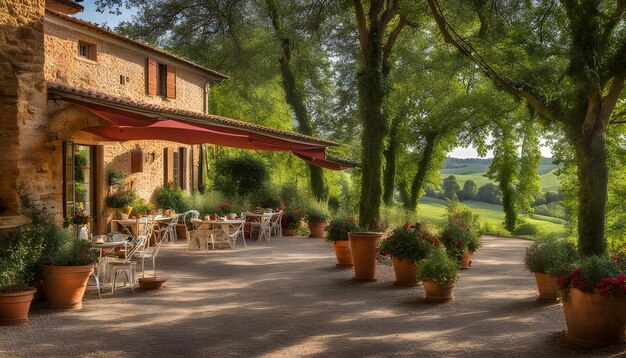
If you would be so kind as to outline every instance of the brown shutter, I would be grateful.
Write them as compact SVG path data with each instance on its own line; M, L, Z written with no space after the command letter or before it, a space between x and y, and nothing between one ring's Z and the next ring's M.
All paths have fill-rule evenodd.
M166 97L171 99L175 99L176 97L176 67L172 65L167 65L167 69L166 90Z
M158 67L156 59L147 58L147 95L157 95L157 77Z
M136 173L143 172L143 152L140 150L136 150L132 152L131 161L131 173Z
M95 158L94 169L95 189L94 187L95 194L94 213L101 213L104 209L105 198L108 190L107 181L105 177L104 154L104 145L95 145ZM93 215L94 222L93 227L100 232L107 232L107 220L101 218L101 215Z
M179 147L179 164L180 172L179 176L180 180L180 187L184 190L188 189L187 188L187 172L188 168L187 153L187 148L183 147Z
M174 178L174 152L172 148L165 148L164 151L164 184L168 184L169 182L173 182Z

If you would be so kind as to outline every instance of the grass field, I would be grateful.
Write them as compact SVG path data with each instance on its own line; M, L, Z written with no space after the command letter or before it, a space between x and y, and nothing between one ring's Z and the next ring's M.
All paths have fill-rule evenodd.
M467 201L462 203L471 208L475 213L479 214L481 223L488 223L492 226L500 226L504 220L504 214L502 210L502 206L481 202L471 201ZM422 197L419 203L418 210L418 218L437 222L441 221L445 213L446 207L446 202L442 200L429 197ZM564 225L546 221L524 217L525 221L534 225L542 232L549 233L561 234L565 232Z

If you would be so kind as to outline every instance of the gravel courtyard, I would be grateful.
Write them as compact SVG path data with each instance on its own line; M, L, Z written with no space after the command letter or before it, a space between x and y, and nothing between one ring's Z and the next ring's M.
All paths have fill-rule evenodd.
M352 280L352 269L336 269L333 249L322 239L288 238L273 239L270 244L250 242L247 249L238 246L235 251L221 250L204 254L187 254L184 243L164 246L156 266L168 279L167 287L159 291L138 291L131 293L129 288L106 294L99 300L94 287L88 289L82 311L61 311L49 309L40 303L32 306L29 325L20 327L0 327L0 356L7 357L172 357L343 357L420 356L499 357L626 356L626 347L616 346L594 350L575 348L564 339L565 328L561 305L537 302L534 278L523 268L522 255L529 241L490 237L483 237L483 248L476 253L472 269L463 271L455 290L455 301L437 304L423 302L423 288L393 286L394 275L391 267L379 265L377 283L360 283Z

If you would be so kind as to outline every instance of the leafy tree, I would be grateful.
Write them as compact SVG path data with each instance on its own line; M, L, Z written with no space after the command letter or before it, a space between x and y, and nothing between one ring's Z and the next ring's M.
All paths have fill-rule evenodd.
M236 194L240 196L244 196L250 193L258 191L265 186L269 178L269 172L264 162L250 156L242 156L231 158L225 158L218 161L215 170L215 181L214 185L216 189L227 195Z
M462 191L462 196L464 200L474 200L476 197L478 188L476 184L473 180L466 180L464 183Z
M457 193L460 192L460 187L457 182L455 176L451 175L449 176L443 180L443 185L442 187L446 198L451 200L457 198Z
M494 133L496 136L494 142L494 158L487 173L488 177L497 181L502 199L503 208L505 215L505 227L509 232L513 231L517 223L517 213L516 202L519 195L516 189L519 180L517 148L517 144L515 140L512 127L507 123L503 123Z
M476 199L478 201L480 201L499 205L503 203L500 197L500 192L498 188L495 184L491 183L487 183L479 188L477 192Z
M606 253L606 210L609 176L606 137L611 117L623 91L626 75L626 48L624 19L625 5L623 0L575 1L571 0L530 2L526 1L497 2L497 11L492 11L491 2L483 1L471 2L456 0L446 1L426 0L445 41L458 49L460 53L470 59L502 89L524 100L547 124L561 129L572 151L579 185L577 191L578 213L578 247L584 255L600 255Z

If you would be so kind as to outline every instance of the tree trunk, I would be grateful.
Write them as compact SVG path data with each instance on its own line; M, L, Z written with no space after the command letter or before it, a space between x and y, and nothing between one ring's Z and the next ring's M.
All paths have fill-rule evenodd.
M383 202L387 205L391 205L393 201L393 197L395 189L396 167L398 143L399 141L398 135L399 129L400 117L395 117L391 126L387 147L384 152L385 164L385 168L383 174L383 183L384 187L383 196Z
M363 125L363 130L361 139L362 145L362 182L359 209L359 222L361 226L372 230L377 227L380 217L380 210L382 191L381 179L382 169L382 155L384 148L384 139L387 132L387 122L383 110L383 101L385 94L384 77L382 69L382 48L378 38L378 22L372 20L368 33L371 49L365 59L363 69L359 74L358 81L359 104L360 114Z
M607 248L605 236L605 221L608 186L608 173L605 132L599 125L587 136L580 134L580 128L575 136L570 135L576 130L569 130L570 138L574 145L579 184L578 233L578 243L579 251L584 255L605 255Z
M435 151L435 146L437 138L437 134L428 134L426 137L426 144L419 162L417 171L411 186L411 191L410 200L405 203L405 208L408 209L415 210L416 209L419 198L424 187L424 183Z

